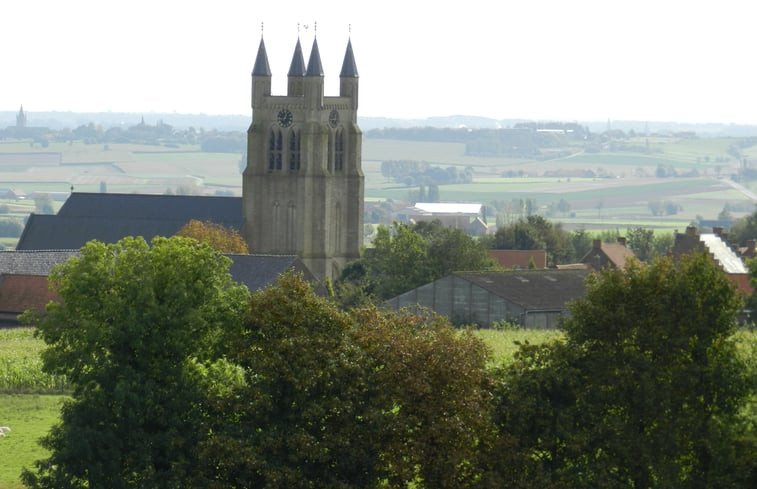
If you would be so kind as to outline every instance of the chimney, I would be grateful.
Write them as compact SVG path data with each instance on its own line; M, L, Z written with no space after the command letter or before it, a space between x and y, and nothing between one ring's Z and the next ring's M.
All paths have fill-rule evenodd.
M593 242L593 249L601 249L602 247L602 240L600 239L594 239Z
M688 226L686 229L686 236L692 237L696 237L697 233L697 228L694 226Z
M713 232L716 236L721 237L722 237L723 231L723 227L713 227Z
M626 247L626 237L618 237L617 242L624 247Z

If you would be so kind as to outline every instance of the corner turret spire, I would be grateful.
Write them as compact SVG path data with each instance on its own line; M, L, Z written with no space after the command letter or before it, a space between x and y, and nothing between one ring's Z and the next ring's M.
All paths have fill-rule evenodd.
M252 73L252 76L272 76L269 64L266 50L262 34L254 66Z
M359 76L351 44L351 40L348 40L348 43L343 63L340 74L340 77L352 77L356 78Z

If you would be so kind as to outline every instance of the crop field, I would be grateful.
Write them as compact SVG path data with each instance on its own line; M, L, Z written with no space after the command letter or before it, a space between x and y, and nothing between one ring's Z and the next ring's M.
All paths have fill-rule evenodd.
M464 143L409 141L364 138L362 148L366 201L411 202L411 192L418 192L418 185L408 187L390 180L381 174L382 162L392 160L422 161L440 167L473 168L473 182L469 184L439 185L441 201L490 203L494 201L509 202L514 199L535 200L540 213L545 214L549 206L563 199L570 204L570 212L549 217L564 223L566 227L591 229L620 228L651 223L670 229L680 229L697 218L715 219L726 205L732 208L731 215L737 219L751 212L755 203L749 190L757 191L757 183L744 182L740 188L728 180L740 164L727 153L736 140L729 138L686 139L669 137L638 137L624 140L623 145L643 150L588 153L578 144L565 148L571 156L536 161L519 158L467 156ZM0 141L0 187L27 192L53 192L63 198L73 185L75 191L98 192L103 188L109 192L119 192L241 195L242 185L240 166L241 154L201 152L199 146L164 147L133 144L85 144L80 141L53 143L44 149L22 141ZM21 222L34 208L29 201L0 201L21 210L1 217ZM653 216L648 203L663 200L680 207L676 215ZM699 176L664 178L656 177L657 165L675 168L679 175L695 169ZM757 153L757 147L740 148L743 154ZM594 179L583 176L588 170L599 176ZM0 244L12 246L15 240L3 239ZM518 178L505 177L515 173L522 176Z

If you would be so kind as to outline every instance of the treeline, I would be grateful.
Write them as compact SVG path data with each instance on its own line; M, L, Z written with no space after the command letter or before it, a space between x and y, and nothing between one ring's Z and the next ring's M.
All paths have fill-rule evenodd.
M141 239L126 238L117 244L87 243L79 257L52 272L63 302L50 304L44 316L26 315L48 345L42 356L44 371L66 374L74 390L63 409L61 421L42 442L50 454L22 477L28 488L142 487L181 488L354 488L414 487L420 489L457 488L753 488L757 480L757 432L745 409L755 390L755 365L734 339L735 316L741 306L729 281L707 254L689 255L676 265L668 258L622 270L605 270L588 279L585 298L575 302L564 325L564 338L540 345L522 344L511 363L493 365L484 344L469 331L454 330L446 320L426 313L385 312L371 306L342 311L292 272L281 277L277 284L252 295L229 279L229 259L188 238L156 238L150 247Z
M462 171L454 166L443 168L439 166L433 166L430 162L409 160L388 160L382 162L381 169L382 176L396 182L407 186L430 185L438 185L462 183L471 183L473 179L473 171L472 167L467 167Z
M247 137L246 133L239 131L220 132L215 130L209 131L202 129L197 130L191 127L183 130L178 130L160 120L154 125L147 124L143 121L130 127L112 126L107 128L91 123L81 125L73 129L67 128L59 130L52 130L45 128L24 128L10 127L4 130L0 130L0 138L11 138L30 139L33 145L48 147L51 142L59 142L70 143L74 141L82 141L86 144L105 144L116 143L154 145L166 147L177 147L185 144L200 145L201 151L216 152L243 153L246 149Z
M544 123L517 123L511 128L492 129L442 128L429 127L373 129L365 133L365 138L372 138L454 143L464 143L467 156L509 156L529 158L538 158L542 156L541 149L552 149L566 146L572 141L586 141L593 137L587 127L574 123L562 123L558 122ZM550 151L549 156L554 157L554 153Z

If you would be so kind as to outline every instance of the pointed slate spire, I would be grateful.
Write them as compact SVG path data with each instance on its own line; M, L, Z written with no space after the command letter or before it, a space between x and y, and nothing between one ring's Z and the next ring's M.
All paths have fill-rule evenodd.
M252 76L272 76L270 68L263 38L261 35L261 40L259 46L256 59L252 73Z
M304 58L301 46L300 39L298 38L293 56L289 70L288 76L304 76L306 72Z
M323 77L324 75L322 64L317 43L317 39L314 39L309 61L307 67L306 76L318 76Z
M358 73L351 44L351 40L348 40L348 43L342 67L340 77L351 77L358 78Z

